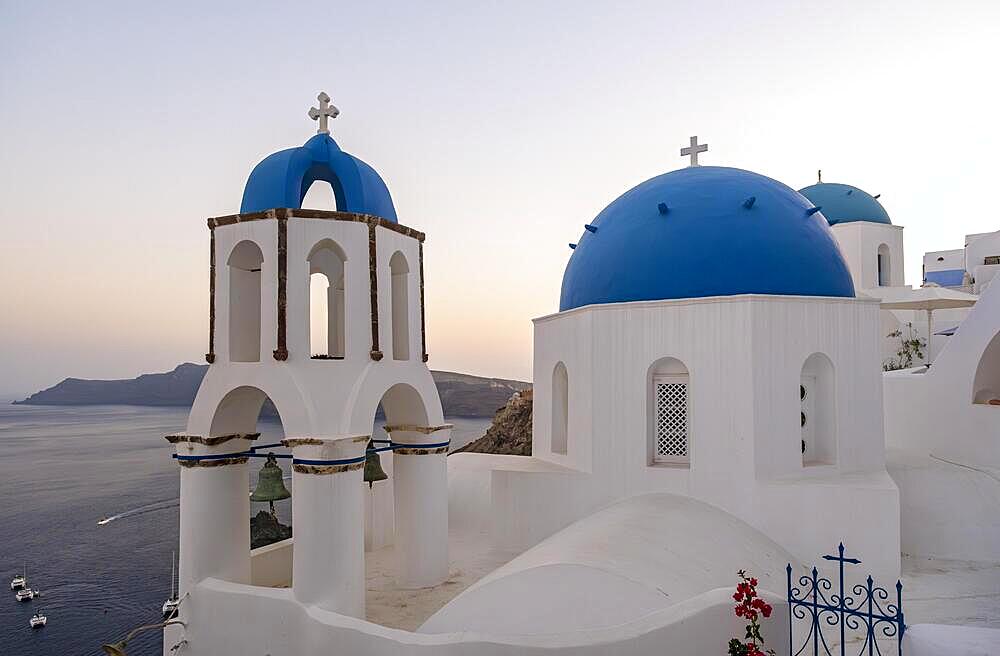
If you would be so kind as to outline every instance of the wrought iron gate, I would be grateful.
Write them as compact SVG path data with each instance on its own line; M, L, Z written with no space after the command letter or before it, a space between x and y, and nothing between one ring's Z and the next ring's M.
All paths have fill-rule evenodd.
M884 588L875 585L870 574L864 584L852 585L850 595L845 593L844 564L860 565L861 560L844 557L845 548L841 542L836 556L826 555L822 558L839 564L839 580L837 589L830 580L819 576L817 568L813 567L810 574L799 577L797 585L793 585L791 563L787 567L787 600L789 604L789 653L793 656L835 656L824 634L824 628L839 632L839 656L884 656L877 639L895 639L897 656L902 656L902 638L906 629L901 601L902 585L900 581L895 582L895 602L890 601L890 593ZM808 631L800 647L795 650L794 625L796 619L809 621ZM856 653L853 645L848 649L847 637L864 637L860 648Z

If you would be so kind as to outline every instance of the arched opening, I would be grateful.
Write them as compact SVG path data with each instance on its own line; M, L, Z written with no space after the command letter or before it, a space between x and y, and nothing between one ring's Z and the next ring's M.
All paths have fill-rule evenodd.
M391 291L391 309L392 347L393 359L400 360L409 360L409 304L408 300L409 268L405 257L401 251L396 251L390 259Z
M649 464L690 464L691 407L690 400L690 379L687 367L678 358L668 357L654 362L647 373L647 424L648 428L647 451Z
M828 357L821 353L814 353L805 360L802 368L798 392L799 404L799 412L796 420L800 427L800 442L799 446L803 466L835 464L837 455L836 440L836 403L834 366Z
M551 452L558 454L568 454L568 399L568 374L564 364L560 362L555 365L552 376L551 417L552 421L551 432Z
M331 211L337 211L337 201L335 191L331 183L326 180L315 180L309 186L302 197L299 207L303 209L313 209Z
M342 248L333 240L325 239L314 246L308 257L310 280L309 304L310 352L313 358L328 359L343 359L345 354L346 334L346 305L345 292L346 256Z
M253 443L255 447L279 442L284 436L282 421L275 405L261 388L242 386L232 390L221 400L211 421L210 435L223 435L260 433L260 437ZM245 548L254 550L290 539L292 534L292 504L290 498L273 500L274 516L270 511L272 502L250 500L249 543ZM285 587L291 585L292 569L291 542L284 547L273 547L257 554L251 553L251 584L268 587ZM264 457L252 457L247 464L248 477L240 483L247 486L247 492L252 493L258 489L259 475L266 461ZM281 457L276 460L282 472L282 485L291 492L290 459ZM288 454L281 446L257 451L263 456L272 451L277 455ZM273 491L276 486L265 486L260 492Z
M389 479L365 486L365 551L374 551L393 542L395 528L396 511L393 486L394 482L393 456L391 450L378 454L380 466ZM414 388L406 384L399 383L389 388L383 395L372 418L373 424L372 437L377 440L391 440L391 434L385 431L383 427L428 426L428 416L423 400ZM386 442L376 442L375 446L384 447ZM429 441L433 441L433 436L429 436Z
M1000 405L1000 332L991 339L981 357L975 375L973 389L973 403L981 404Z
M878 247L877 254L877 274L878 286L891 286L891 264L889 247L883 243Z
M229 278L229 361L240 362L259 362L261 349L261 272L263 257L261 250L257 244L248 240L236 244L227 261Z

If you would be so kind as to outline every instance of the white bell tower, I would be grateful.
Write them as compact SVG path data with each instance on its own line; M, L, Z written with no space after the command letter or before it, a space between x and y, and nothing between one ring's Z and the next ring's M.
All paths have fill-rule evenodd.
M280 416L292 465L291 589L275 589L306 606L364 618L365 550L395 541L400 585L419 588L441 583L448 574L446 457L451 436L427 362L424 331L423 233L398 223L386 185L369 165L341 150L330 136L326 121L340 113L323 93L309 116L320 120L320 132L301 147L277 152L259 163L248 179L240 214L208 219L210 234L210 301L209 368L193 405L185 434L169 436L181 467L180 538L180 593L191 598L180 606L181 619L191 618L184 605L197 607L199 584L211 578L246 586L262 586L249 546L248 469L254 461L257 416L266 398L272 401ZM380 444L391 477L370 487L361 480L367 447L378 407L382 407L391 444ZM326 348L317 353L310 343L310 275L322 272L329 282ZM338 211L300 210L301 199L315 180L329 181L336 197Z

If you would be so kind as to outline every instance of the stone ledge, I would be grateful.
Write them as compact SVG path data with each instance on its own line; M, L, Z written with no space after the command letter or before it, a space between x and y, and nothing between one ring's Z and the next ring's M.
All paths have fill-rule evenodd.
M268 211L214 217L207 219L209 229L246 222L275 219L318 219L354 222L377 226L416 239L422 243L425 239L425 234L421 232L400 224L373 215L345 212L287 208L276 208Z
M323 475L347 472L362 469L365 463L363 462L337 465L310 465L293 463L292 470L297 473Z
M443 447L429 448L413 448L401 447L393 449L393 453L399 455L424 455L447 454L449 447L447 446L441 446Z
M383 430L387 433L398 431L415 432L425 434L429 434L443 430L454 428L454 424L446 424L435 426L424 426L404 424L400 424L398 425L387 425L383 426Z
M292 448L299 446L319 446L332 445L341 441L347 440L353 443L362 441L366 442L372 437L369 435L357 435L352 436L320 438L314 437L300 437L286 438L281 440L281 444L287 447Z
M177 460L181 467L188 468L199 468L218 467L236 464L244 464L250 459L246 456L234 456L236 457L208 460Z
M163 438L172 444L184 443L193 444L198 444L206 446L216 446L235 439L257 440L260 436L260 433L251 433L249 434L232 434L206 437L204 436L177 434L168 435Z

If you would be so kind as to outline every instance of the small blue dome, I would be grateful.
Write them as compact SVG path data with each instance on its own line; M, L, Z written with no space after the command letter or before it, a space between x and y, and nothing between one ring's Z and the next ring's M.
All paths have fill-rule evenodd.
M282 150L269 156L255 166L245 186L240 213L258 212L276 208L299 208L311 184L318 180L328 181L333 189L338 211L375 215L392 222L397 222L394 206L387 187L376 171L363 161L343 151L328 134L316 134L301 147Z
M824 216L805 198L782 183L755 173L734 168L701 166L686 168L655 177L628 191L605 208L585 230L568 263L562 283L560 311L593 304L745 294L852 297L855 293L850 273Z
M861 189L849 185L834 183L818 183L799 190L799 192L816 205L822 207L822 212L831 225L860 221L891 225L890 217L877 199Z

